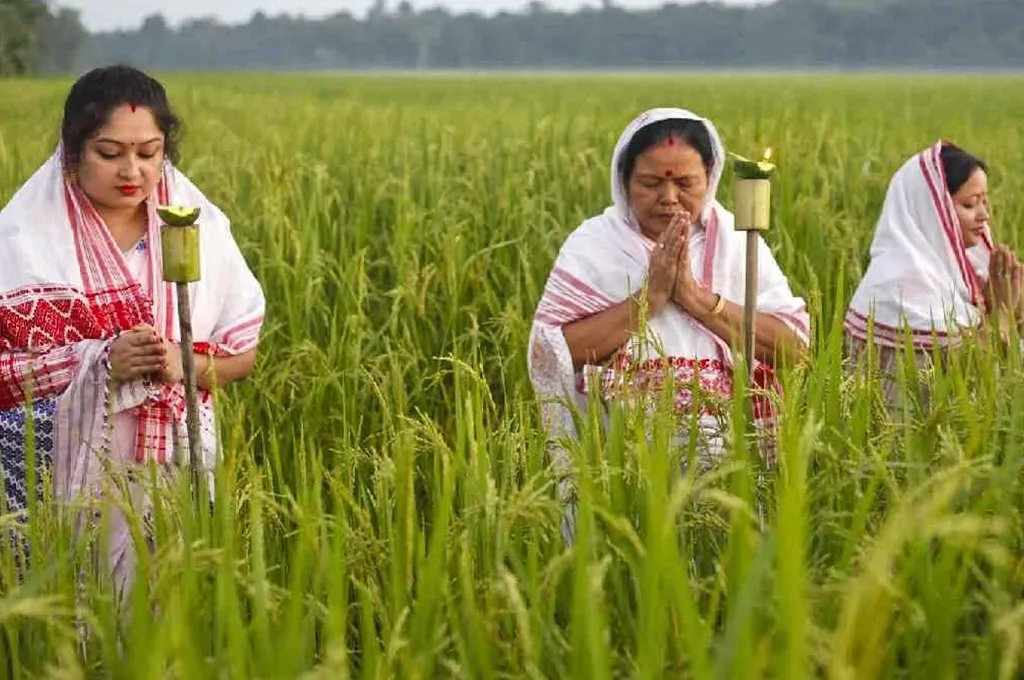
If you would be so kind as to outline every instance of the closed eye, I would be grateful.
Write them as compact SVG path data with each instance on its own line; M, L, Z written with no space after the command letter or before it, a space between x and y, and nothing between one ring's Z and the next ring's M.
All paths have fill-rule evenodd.
M121 154L117 153L112 153L100 151L98 153L101 158L108 160L114 160ZM138 157L145 160L150 160L156 157L158 155L155 153L139 153Z

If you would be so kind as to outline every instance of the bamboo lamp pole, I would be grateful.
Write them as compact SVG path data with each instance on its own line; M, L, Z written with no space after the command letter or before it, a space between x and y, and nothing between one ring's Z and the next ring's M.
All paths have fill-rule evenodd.
M735 212L735 229L746 232L745 293L743 322L743 356L748 372L748 390L753 380L756 327L755 321L758 286L758 243L759 233L767 230L770 225L771 201L771 176L776 166L770 160L772 151L769 147L760 161L752 161L734 154L734 169L736 176L734 190Z
M186 398L187 418L186 422L189 453L189 465L192 471L194 490L198 489L199 471L201 467L201 446L198 415L198 390L193 348L192 318L188 285L201 279L198 217L200 212L198 208L160 207L157 211L163 222L161 229L161 240L163 267L163 281L175 283L181 344L181 350Z

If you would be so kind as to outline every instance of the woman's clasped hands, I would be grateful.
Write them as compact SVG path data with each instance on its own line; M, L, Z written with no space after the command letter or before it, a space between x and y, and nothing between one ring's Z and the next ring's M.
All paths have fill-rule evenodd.
M115 382L125 382L146 378L165 384L173 384L181 381L183 377L182 359L180 349L175 343L159 336L151 326L141 325L119 335L111 344L109 356L112 377Z
M997 246L992 253L991 258L988 291L989 307L1002 315L1010 315L1019 323L1024 320L1024 267L1013 252L1005 246Z
M651 252L647 285L648 310L651 316L657 314L670 302L674 302L685 310L689 310L698 286L692 272L689 248L689 235L693 217L686 210L677 212L665 230L659 237L654 248Z

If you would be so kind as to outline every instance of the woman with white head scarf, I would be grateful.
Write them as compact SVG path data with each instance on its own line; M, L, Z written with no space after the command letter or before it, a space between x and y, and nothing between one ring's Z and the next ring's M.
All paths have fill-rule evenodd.
M559 440L576 435L570 406L585 408L590 384L596 383L604 400L623 394L654 399L668 371L675 380L681 438L693 409L699 409L704 453L713 457L723 446L721 430L733 389L731 347L741 345L745 271L745 234L735 230L733 215L715 199L725 162L724 147L712 122L683 109L659 108L643 112L624 129L611 160L611 206L578 227L562 246L535 314L528 351L531 380L543 402L543 419L555 451L555 463L565 468L568 462ZM773 367L779 355L799 356L808 345L809 317L803 300L795 296L766 244L759 240L755 381L761 388L774 388ZM762 426L773 421L772 401L755 397L754 417ZM646 319L645 334L640 336L641 318ZM702 394L692 394L695 378Z
M203 464L210 468L219 455L212 391L220 385L247 378L252 371L263 321L265 297L231 234L229 219L174 167L178 123L160 83L134 68L115 66L92 70L75 82L66 99L59 147L0 212L0 461L7 512L23 512L39 489L28 487L29 450L34 448L39 478L52 471L54 496L63 505L102 500L111 489L111 473L124 473L138 480L145 465L172 476L185 445L185 397L182 379L182 352L173 284L164 283L157 204L200 207L201 280L189 286L198 377ZM113 505L102 505L111 518L109 565L122 591L132 580L134 553L127 521ZM132 482L130 501L140 515L147 511L142 485Z
M972 333L993 334L1005 341L1013 323L1022 320L1024 269L1009 248L994 246L989 223L987 169L984 162L951 143L938 142L907 160L890 182L870 251L870 263L852 298L845 319L848 351L856 368L864 360L869 344L873 344L885 396L891 414L899 413L903 402L896 375L897 360L908 339L913 349L912 359L920 369L931 367L932 351L956 346Z

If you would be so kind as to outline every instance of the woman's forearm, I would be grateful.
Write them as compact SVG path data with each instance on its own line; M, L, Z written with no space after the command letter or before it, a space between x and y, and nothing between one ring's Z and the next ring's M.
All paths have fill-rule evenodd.
M807 347L802 338L781 319L766 313L755 313L755 339L754 354L756 359L773 366L785 361L793 362L799 360L806 353ZM694 290L686 305L686 311L703 324L731 347L738 347L743 341L743 306L724 299L724 306L718 314L711 314L718 300L718 296L710 290L699 288Z
M578 370L585 364L601 364L626 343L639 324L641 303L631 296L625 300L593 315L564 326L562 330L572 358L574 368Z
M640 302L632 297L596 314L563 327L563 331L573 362L574 368L578 369L584 365L602 363L626 343L639 326ZM797 361L805 355L808 347L801 337L781 319L766 313L757 313L755 317L755 357L760 361L774 366L784 361ZM727 300L719 314L712 314L718 296L706 289L697 289L683 309L731 346L739 346L743 338L743 307Z
M255 365L256 355L256 349L242 354L220 357L197 353L195 362L197 369L197 384L202 389L208 390L245 379L251 374Z

